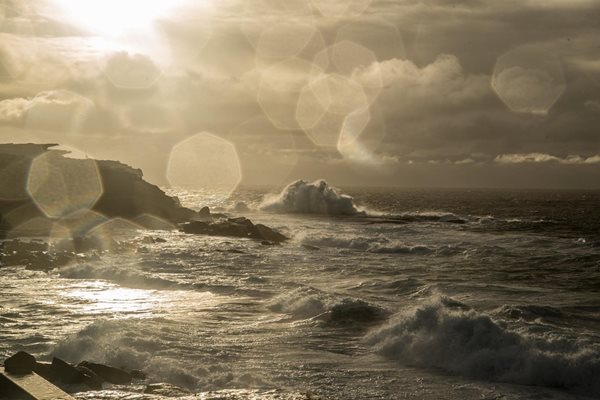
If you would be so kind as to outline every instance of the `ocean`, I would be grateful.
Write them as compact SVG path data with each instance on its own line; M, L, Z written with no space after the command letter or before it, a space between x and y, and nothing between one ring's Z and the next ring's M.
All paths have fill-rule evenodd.
M55 355L71 362L87 360L146 371L149 381L171 383L196 393L181 399L571 399L600 398L600 191L347 188L340 190L354 198L338 197L340 215L311 215L291 212L326 204L311 193L293 193L284 205L281 196L265 200L266 191L259 188L239 189L225 202L190 192L174 192L185 205L197 208L206 205L276 228L291 239L281 245L265 245L250 239L189 235L176 231L135 231L116 239L128 245L131 251L101 254L95 259L62 267L47 273L18 267L0 267L0 359L24 349L44 361ZM78 399L166 399L170 396L143 394L144 383L73 394Z

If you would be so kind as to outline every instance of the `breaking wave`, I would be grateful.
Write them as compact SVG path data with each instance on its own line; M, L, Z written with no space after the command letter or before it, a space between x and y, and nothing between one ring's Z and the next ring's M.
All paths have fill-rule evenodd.
M485 380L568 389L584 394L596 396L600 395L600 346L561 337L541 337L513 331L486 315L449 302L448 298L438 297L410 311L395 315L386 325L369 334L366 339L379 354L406 364L427 367L441 368L452 373Z
M270 310L276 312L287 313L294 319L316 319L332 325L361 324L366 324L381 321L389 316L388 311L378 306L371 304L359 299L349 298L338 299L328 295L316 289L309 287L302 287L283 294L273 299L269 306Z
M259 375L240 373L227 366L227 358L219 359L217 355L212 359L198 347L196 343L185 343L177 333L179 324L162 318L156 321L151 319L137 320L99 320L86 327L57 344L53 351L52 355L74 363L86 360L117 366L126 369L139 369L147 373L149 382L166 382L192 390L217 390L225 388L245 388L249 386L264 386L267 382ZM177 348L187 350L189 361L182 360ZM167 326L161 330L156 330L156 322Z
M341 194L324 180L320 180L310 183L303 180L299 180L290 184L283 189L280 194L266 197L260 207L260 210L281 213L310 214L330 215L332 216L345 215L354 215L365 214L354 205L352 196Z
M340 235L336 236L322 235L305 235L299 234L295 238L302 246L333 248L362 251L381 254L427 255L434 254L443 256L446 255L453 255L462 250L461 249L444 246L437 248L421 244L416 244L412 245L397 241L387 239L383 236L364 237L344 236Z

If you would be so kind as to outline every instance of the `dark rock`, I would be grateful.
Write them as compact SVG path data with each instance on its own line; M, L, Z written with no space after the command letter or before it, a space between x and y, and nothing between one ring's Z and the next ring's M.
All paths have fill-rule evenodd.
M272 246L276 244L267 240L263 240L262 242L261 240L261 245L266 246Z
M102 390L102 384L104 380L100 377L92 370L84 366L79 365L75 367L85 378L83 383L84 383L89 387L96 390Z
M144 390L144 394L150 394L163 396L168 397L179 397L189 395L192 393L185 389L166 383L153 383L148 385Z
M106 381L115 384L130 384L132 379L131 374L126 371L122 369L101 364L84 361L78 364L91 370L101 378Z
M58 375L54 369L51 363L43 362L37 362L33 369L33 371L47 380L51 382L55 382L58 381Z
M85 380L85 376L72 365L61 359L54 357L51 364L53 370L59 380L64 383L83 383Z
M18 374L24 374L31 373L34 369L36 365L36 360L34 356L28 353L20 351L15 354L4 361L5 370L8 372Z
M288 239L287 237L272 229L264 225L260 224L255 225L248 219L244 217L230 218L224 221L211 222L193 221L182 225L181 228L183 232L190 234L201 234L217 236L233 237L250 238L260 240L266 240L275 243L279 243Z
M133 380L134 379L143 380L147 378L147 374L144 372L140 370L135 369L130 371L130 374Z
M211 217L211 213L209 207L205 206L199 210L198 215L200 218L204 219L208 218L209 220Z
M158 238L154 238L154 241L157 243L166 243L167 241L167 240L163 238L157 237Z
M256 224L255 227L258 233L258 236L263 239L276 243L280 243L286 240L288 238L277 231L262 224Z
M101 196L91 209L109 218L116 217L134 221L138 216L147 215L174 225L194 219L198 213L190 209L182 207L178 200L165 194L160 188L145 181L141 170L130 167L117 161L97 160L96 164L103 190ZM50 149L57 144L0 144L0 170L11 172L4 174L0 192L0 237L6 237L7 232L30 221L36 220L36 223L27 226L27 230L33 232L37 229L45 235L52 223L34 203L26 188L31 164L35 158L43 154L51 154L67 169L77 170L88 160L64 157L68 152L62 150Z

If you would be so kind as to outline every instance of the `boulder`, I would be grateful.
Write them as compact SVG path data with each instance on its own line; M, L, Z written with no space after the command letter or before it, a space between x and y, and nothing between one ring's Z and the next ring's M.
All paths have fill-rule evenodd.
M230 218L223 221L208 222L198 221L193 221L181 225L181 230L186 233L191 234L200 234L217 236L234 237L249 238L277 243L287 240L286 237L273 229L261 224L254 224L248 219L244 217Z
M126 371L122 369L101 364L85 361L84 361L77 365L79 366L87 368L92 371L98 376L102 379L108 382L115 384L130 384L132 380L131 374Z
M54 373L58 381L67 384L83 384L89 387L89 388L97 390L102 389L102 380L97 376L89 371L78 368L61 359L54 357L51 364Z
M31 373L34 369L36 365L36 360L34 356L24 351L20 351L15 354L4 361L4 366L6 371L11 373L18 374L24 374Z

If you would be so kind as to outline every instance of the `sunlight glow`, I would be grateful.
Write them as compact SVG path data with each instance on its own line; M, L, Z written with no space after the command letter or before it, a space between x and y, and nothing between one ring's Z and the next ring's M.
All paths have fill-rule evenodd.
M54 0L55 4L60 8L66 18L75 25L93 34L104 36L118 36L129 32L149 29L155 21L168 15L168 12L178 5L180 0L90 0L83 1L78 0Z

